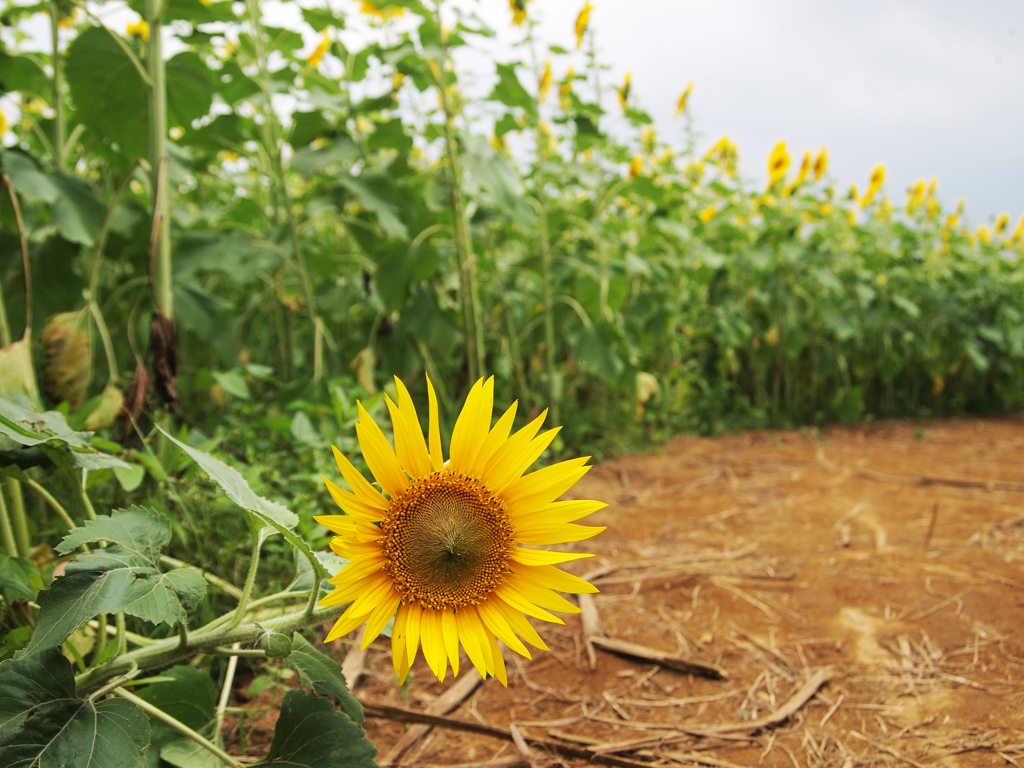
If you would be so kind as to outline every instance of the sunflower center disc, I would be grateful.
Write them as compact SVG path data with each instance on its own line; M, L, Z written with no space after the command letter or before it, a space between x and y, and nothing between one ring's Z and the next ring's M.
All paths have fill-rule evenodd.
M454 473L440 472L411 482L406 492L394 500L381 527L383 534L382 549L386 562L384 569L408 603L420 601L427 608L450 609L481 602L503 581L508 571L507 563L513 546L512 527L504 508L478 480Z

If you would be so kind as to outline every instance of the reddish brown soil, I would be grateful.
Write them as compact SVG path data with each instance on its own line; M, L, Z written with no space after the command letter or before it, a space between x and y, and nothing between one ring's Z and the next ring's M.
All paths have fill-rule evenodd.
M889 423L869 427L677 440L656 454L626 457L598 465L569 495L607 501L610 506L590 519L609 528L595 539L566 547L599 555L574 564L577 574L604 568L595 602L608 634L725 670L729 679L716 681L678 673L597 651L597 670L590 670L578 616L567 616L565 626L535 623L553 651L510 665L508 689L490 679L451 716L500 726L581 718L567 724L519 726L525 734L587 745L656 736L676 737L676 743L620 756L649 764L730 766L1024 765L1024 420L943 422L919 426ZM437 728L401 758L410 765L447 765L514 758L517 747L494 738ZM775 727L725 738L680 737L674 725L740 724L772 713L822 667L835 676L793 716ZM356 694L365 701L405 707L391 668L389 643L373 646ZM434 681L421 656L415 668L407 706L420 711L453 683ZM368 734L384 755L409 726L390 720L369 719ZM583 765L533 749L534 765ZM640 729L637 724L663 724L666 730ZM666 699L696 699L666 707Z

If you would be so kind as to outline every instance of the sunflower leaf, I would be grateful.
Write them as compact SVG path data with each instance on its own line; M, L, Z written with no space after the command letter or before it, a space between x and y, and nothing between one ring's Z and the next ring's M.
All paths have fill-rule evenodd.
M99 541L113 542L110 546L78 557L67 566L64 576L56 580L49 589L39 595L39 612L37 626L27 650L31 653L60 645L82 624L96 615L123 612L155 624L182 622L205 595L205 581L199 573L189 568L182 568L163 573L157 567L160 551L170 540L170 526L160 514L144 508L134 507L129 510L117 510L109 517L100 517L69 533L57 548L59 552L66 553L83 544Z
M253 491L241 473L211 455L180 441L161 429L164 435L190 456L211 479L222 488L229 498L246 511L257 514L250 518L259 524L259 529L268 525L282 532L295 528L298 523L298 517L282 505L259 496ZM289 538L289 543L296 544ZM301 541L293 536L296 541Z
M295 633L292 639L292 649L286 660L289 666L299 674L302 684L313 690L317 694L337 697L343 711L356 723L361 725L364 720L363 710L359 702L350 692L340 664L316 649L300 633Z
M276 766L292 768L328 768L341 764L348 768L375 768L374 758L378 750L367 740L364 730L344 713L337 711L332 701L304 691L290 690L283 697L278 721L267 757L255 766Z
M55 647L35 656L25 656L0 663L0 766L51 766L64 765L85 768L147 768L145 750L150 741L150 728L145 714L134 704L123 699L109 699L98 703L75 696L75 682L70 662Z

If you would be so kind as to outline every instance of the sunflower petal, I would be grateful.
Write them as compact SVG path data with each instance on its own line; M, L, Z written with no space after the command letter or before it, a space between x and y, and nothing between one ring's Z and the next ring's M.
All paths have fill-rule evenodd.
M541 586L523 578L520 574L515 573L508 577L505 583L512 590L516 591L524 599L541 608L567 613L576 614L581 612L578 606L569 601L549 588Z
M556 568L552 565L523 566L518 565L513 570L520 578L525 579L537 585L562 592L575 594L596 593L601 590L583 579Z
M528 650L514 633L508 623L493 603L497 601L487 600L477 605L478 612L486 628L519 654L529 659L533 658Z
M426 444L413 401L403 382L396 375L395 379L398 390L399 401L396 409L403 426L400 431L395 421L395 411L391 411L393 425L395 426L396 446L400 463L411 477L420 477L430 473L430 460ZM388 407L391 410L393 403Z
M472 619L467 606L456 611L454 615L456 620L459 638L471 662L484 679L487 675L487 669L483 649L480 644L475 628L472 622L474 617L479 621L478 615L474 613Z
M510 627L516 634L536 648L546 651L550 649L524 615L502 599L497 599L487 601L497 609L508 623Z
M544 565L552 565L595 556L587 553L572 553L520 548L516 547L512 552L511 558L514 562L529 566Z
M506 465L504 476L498 475L492 476L489 487L494 493L503 497L504 490L525 472L544 452L560 431L562 427L557 427L543 433L534 439L525 450Z
M323 477L326 486L336 504L349 515L362 518L372 522L379 521L383 515L383 510L366 502L358 495L345 490L327 478Z
M341 534L350 534L354 532L355 526L355 520L350 515L322 515L320 516L314 516L314 520L321 525L334 533Z
M356 424L357 437L365 460L372 473L388 496L393 499L402 493L407 486L407 481L393 449L380 428L365 410L361 403L357 403L359 415L359 420Z
M488 463L499 447L508 439L518 406L518 400L507 409L487 435L475 460L474 465L469 474L473 476L481 476L485 470Z
M362 643L361 648L366 649L380 634L396 612L401 602L401 596L397 591L391 590L378 606L374 609L367 620L367 624Z
M488 632L487 636L489 643L494 666L493 674L506 689L507 687L507 675L503 656L496 639L494 635Z
M407 658L411 667L415 660L417 654L419 643L420 628L422 620L423 609L421 604L415 603L410 606L406 627L406 652Z
M546 417L546 410L535 419L509 437L495 452L481 477L481 481L495 494L499 494L514 480L521 475L522 471L516 474L515 469L518 465L520 457L528 450L531 443Z
M330 642L346 635L365 621L365 615L357 615L352 612L352 605L347 611L338 619L325 640L325 642Z
M517 611L551 623L564 624L563 620L556 616L535 605L524 597L517 589L510 587L507 580L492 593Z
M493 676L495 672L494 662L488 637L489 634L484 625L475 606L469 605L460 610L468 615L468 625L473 633L475 634L477 643L482 653L487 674Z
M400 684L404 683L405 676L410 666L405 662L406 656L406 628L409 609L408 604L401 604L396 613L392 633L392 653L394 668L400 679Z
M473 471L476 458L490 429L493 410L493 376L486 380L482 379L478 380L471 389L453 430L450 448L450 460L452 469L469 474Z
M444 463L441 445L437 398L428 374L426 378L427 383L429 404L429 452L433 471L441 471L444 467Z
M515 527L520 528L542 527L574 522L607 507L605 503L592 500L566 500L549 503L537 511L528 514L515 516Z
M604 531L606 527L595 527L570 524L549 524L546 523L528 527L517 527L513 536L517 543L540 546L581 541L592 537Z
M457 624L454 611L446 609L441 614L441 624L443 639L447 656L451 663L454 677L458 675L460 658L459 649L459 640Z
M431 670L438 679L443 682L447 668L447 656L443 639L440 611L429 608L425 608L422 616L420 632L423 654Z
M591 470L591 466L582 466L582 460L570 460L535 471L514 481L501 497L513 515L526 515L540 510L552 503L561 496ZM573 464L577 466L565 466Z
M331 446L340 471L346 482L360 499L370 506L383 510L388 509L388 501L377 491L336 447Z

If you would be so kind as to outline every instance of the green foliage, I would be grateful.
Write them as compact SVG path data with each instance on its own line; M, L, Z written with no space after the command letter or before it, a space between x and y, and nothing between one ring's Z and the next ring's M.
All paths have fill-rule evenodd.
M79 768L146 768L145 748L149 743L150 731L145 715L132 703L119 698L95 702L77 697L71 665L55 648L38 654L0 663L0 764L14 768L59 768L64 765Z
M200 574L188 568L180 568L162 574L158 567L159 551L170 540L170 527L160 514L144 508L134 507L129 510L117 510L109 517L100 517L73 531L62 541L58 551L66 553L82 544L100 541L115 542L112 546L82 555L67 565L64 576L56 580L39 599L40 609L36 628L28 649L29 653L59 645L87 620L99 614L123 612L155 624L185 622L188 613L204 598L206 585Z

